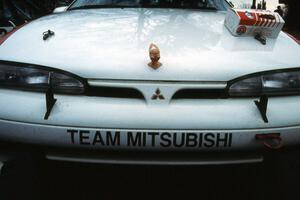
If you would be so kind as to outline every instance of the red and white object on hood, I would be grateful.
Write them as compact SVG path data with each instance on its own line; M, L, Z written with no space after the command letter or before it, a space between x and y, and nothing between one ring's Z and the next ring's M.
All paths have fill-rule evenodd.
M282 17L278 13L270 11L263 10L237 9L232 9L228 11L225 21L225 25L234 36L255 36L259 34L265 37L272 38L277 38L285 23Z

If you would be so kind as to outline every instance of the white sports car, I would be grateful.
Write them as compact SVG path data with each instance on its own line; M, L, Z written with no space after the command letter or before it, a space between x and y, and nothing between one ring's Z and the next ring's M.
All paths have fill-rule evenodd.
M57 8L53 14L30 22L1 38L0 45L0 138L3 144L25 144L39 148L48 159L85 162L133 164L186 164L190 165L243 163L260 162L264 151L300 145L300 45L282 31L277 39L267 39L267 44L263 45L252 37L234 37L224 25L224 20L230 5L224 0L75 0L68 8Z

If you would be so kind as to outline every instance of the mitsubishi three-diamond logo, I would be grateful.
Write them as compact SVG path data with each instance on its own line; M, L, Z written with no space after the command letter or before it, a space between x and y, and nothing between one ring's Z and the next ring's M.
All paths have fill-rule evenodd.
M151 99L154 100L164 100L165 98L161 93L160 89L158 88L157 88Z

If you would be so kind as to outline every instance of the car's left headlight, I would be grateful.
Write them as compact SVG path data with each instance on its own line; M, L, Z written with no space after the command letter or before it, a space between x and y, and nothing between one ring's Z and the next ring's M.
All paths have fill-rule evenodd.
M66 72L45 67L41 67L33 66L25 64L14 64L0 63L0 87L3 88L18 89L22 90L41 91L39 92L45 91L49 88L50 84L54 92L58 93L69 94L82 94L84 91L84 84L82 80L74 75ZM49 80L51 76L51 81Z
M300 94L300 70L289 70L285 71L268 72L258 75L254 75L248 76L235 80L231 82L228 90L229 96L236 97L255 97L264 95L271 96L295 95Z

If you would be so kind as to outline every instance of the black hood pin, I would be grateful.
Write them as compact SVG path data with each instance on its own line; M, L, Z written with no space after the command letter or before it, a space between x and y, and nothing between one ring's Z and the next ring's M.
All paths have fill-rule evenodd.
M53 31L49 30L43 33L43 40L45 41L49 39L51 37L55 35L55 33Z

